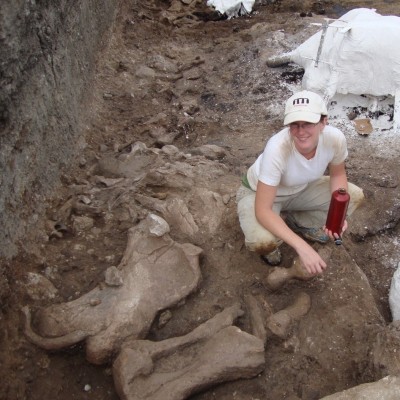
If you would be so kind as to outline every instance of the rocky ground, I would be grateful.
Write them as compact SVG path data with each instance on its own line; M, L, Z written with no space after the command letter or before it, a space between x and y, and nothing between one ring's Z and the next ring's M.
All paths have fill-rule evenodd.
M34 254L22 254L10 264L12 293L2 308L1 321L2 399L117 399L110 362L97 367L86 360L84 343L59 351L46 351L31 344L24 335L21 306L28 305L34 309L78 298L102 282L106 269L119 264L126 248L129 229L151 212L162 213L169 199L180 199L193 217L199 230L193 232L172 218L171 235L178 242L190 242L203 249L201 260L202 281L196 291L183 302L157 316L147 336L151 340L157 341L185 334L238 300L246 311L245 296L249 294L268 304L275 312L291 304L301 291L311 296L311 309L295 326L289 337L283 338L269 333L265 349L266 367L257 377L222 384L196 395L193 399L316 399L362 383L377 380L394 370L376 340L391 322L388 295L391 278L400 258L399 229L399 137L389 129L377 128L368 136L359 135L345 114L330 121L344 130L349 144L348 176L350 180L364 189L366 202L353 219L342 246L326 245L331 250L328 273L307 282L291 282L275 291L267 283L272 270L255 255L246 251L236 215L235 194L242 174L263 148L266 140L281 127L284 100L300 85L302 73L294 64L272 70L265 65L269 57L293 49L319 28L311 23L322 22L324 17L336 18L349 9L362 6L376 9L383 14L400 15L400 6L390 1L346 1L330 2L258 1L251 15L226 20L200 1L123 1L109 44L99 58L91 103L83 105L88 111L87 123L82 132L85 142L73 168L63 174L64 185L49 203L45 231L39 230L34 240L38 247ZM285 244L283 266L290 267L295 255ZM236 323L244 331L252 330L246 313Z

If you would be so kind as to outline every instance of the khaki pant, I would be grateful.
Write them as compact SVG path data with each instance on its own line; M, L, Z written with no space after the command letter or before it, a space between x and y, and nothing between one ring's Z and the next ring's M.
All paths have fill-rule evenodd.
M300 226L307 227L314 227L319 228L325 225L327 213L330 204L331 196L329 182L329 176L323 176L322 178L310 184L300 192L293 195L285 196L277 196L273 206L273 211L279 215L283 212L290 212ZM271 233L258 223L255 214L255 191L247 188L242 184L237 193L236 198L239 220L241 228L245 236L245 245L251 251L255 251L260 252L259 249L268 249L271 251L281 245L282 241ZM353 184L348 183L348 192L350 196L350 201L346 215L351 215L358 207L364 198L362 189Z

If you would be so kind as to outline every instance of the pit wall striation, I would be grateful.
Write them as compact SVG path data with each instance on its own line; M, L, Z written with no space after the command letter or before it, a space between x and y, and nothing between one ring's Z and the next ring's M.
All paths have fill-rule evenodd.
M39 220L44 211L44 199L58 187L63 169L68 169L78 149L81 132L80 125L90 110L82 106L90 94L89 86L94 74L96 58L106 42L118 8L118 0L4 0L0 9L0 235L0 258L4 260L13 259L27 242L28 232Z

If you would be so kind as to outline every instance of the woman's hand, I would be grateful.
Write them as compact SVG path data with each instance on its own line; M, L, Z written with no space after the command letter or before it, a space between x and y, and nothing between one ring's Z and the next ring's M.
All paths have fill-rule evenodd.
M347 220L345 220L343 224L343 227L341 232L340 235L336 233L334 233L326 228L326 226L323 227L324 230L327 235L333 240L335 240L340 239L344 232L347 230L348 226Z
M315 250L309 245L306 243L298 252L300 259L309 274L314 275L321 274L327 268L327 264Z

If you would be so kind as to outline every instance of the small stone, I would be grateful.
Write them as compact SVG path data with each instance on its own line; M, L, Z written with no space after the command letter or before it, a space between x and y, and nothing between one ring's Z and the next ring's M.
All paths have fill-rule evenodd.
M89 302L91 306L96 306L100 304L101 304L101 299L91 299L90 302Z
M150 236L155 236L160 237L169 232L170 232L170 228L167 222L162 218L154 214L150 214L147 216L148 226Z
M94 219L86 216L74 216L73 219L73 228L75 232L77 232L86 231L90 229L94 226Z
M109 286L122 286L123 282L120 272L117 267L113 266L107 269L105 273L105 283Z
M87 384L84 386L84 391L87 392L91 390L91 385Z
M226 194L222 196L223 203L226 205L228 204L231 198L232 197L228 194Z
M165 326L169 321L172 317L172 314L170 310L164 310L166 311L162 312L159 318L158 323L158 327L161 328Z
M47 278L40 274L32 272L28 272L27 276L26 285L26 289L28 294L31 299L36 300L49 299L53 299L58 295L58 291L52 283Z

